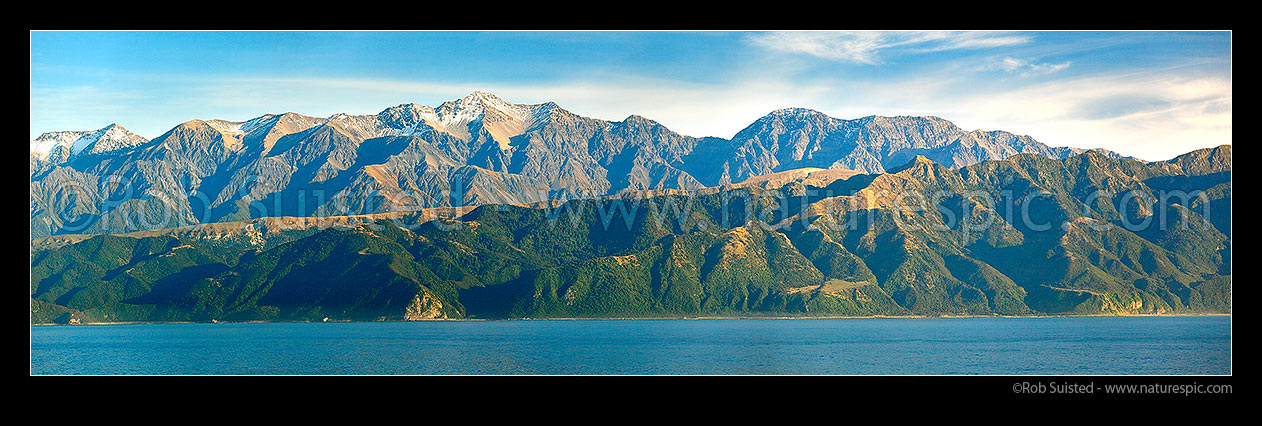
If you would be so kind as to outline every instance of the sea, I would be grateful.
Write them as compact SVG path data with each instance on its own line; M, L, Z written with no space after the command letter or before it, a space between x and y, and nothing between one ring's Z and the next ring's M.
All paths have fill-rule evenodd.
M1226 375L1232 373L1230 316L1145 316L1141 317L771 319L552 320L301 323L215 323L36 326L30 327L30 373L34 375Z

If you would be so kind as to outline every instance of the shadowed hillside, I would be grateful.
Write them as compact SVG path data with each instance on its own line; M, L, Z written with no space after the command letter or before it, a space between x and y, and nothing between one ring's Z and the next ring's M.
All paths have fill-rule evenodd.
M535 207L487 205L440 215L409 215L336 222L329 226L301 226L242 234L234 224L116 236L85 236L35 241L31 269L32 322L270 320L410 320L437 318L955 315L1229 313L1231 308L1230 146L1196 151L1167 162L1149 163L1088 152L1059 160L1029 153L952 169L920 155L883 174L846 174L822 178L809 170L717 189L583 199Z

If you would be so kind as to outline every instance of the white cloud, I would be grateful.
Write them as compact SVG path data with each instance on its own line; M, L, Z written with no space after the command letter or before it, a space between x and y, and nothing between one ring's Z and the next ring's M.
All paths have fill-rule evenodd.
M1148 73L1102 76L1058 80L1000 93L978 93L953 96L933 91L916 92L906 91L903 98L885 98L887 103L919 106L920 113L939 115L969 129L1004 130L1020 134L1027 134L1048 145L1090 148L1101 147L1150 161L1167 159L1195 149L1231 143L1231 83L1229 77L1168 75L1160 70Z
M1066 62L1057 64L1047 63L1039 63L1032 60L1019 59L1011 57L1004 57L991 64L987 69L996 69L1017 74L1023 77L1028 77L1051 74L1065 69L1069 67L1071 62Z
M1024 44L1030 41L1029 36L1000 32L929 31L782 31L753 34L748 39L752 44L778 51L804 54L835 61L874 65L883 63L879 56L882 51L902 48L906 48L912 53L918 53L965 49L982 49Z
M864 64L877 64L877 52L888 45L879 33L869 32L773 32L750 37L753 43L770 49L796 53L803 53L826 59Z
M984 49L1025 44L1031 41L1029 36L1003 33L985 32L954 32L940 35L936 40L941 41L938 45L925 48L924 51L939 51L961 49Z

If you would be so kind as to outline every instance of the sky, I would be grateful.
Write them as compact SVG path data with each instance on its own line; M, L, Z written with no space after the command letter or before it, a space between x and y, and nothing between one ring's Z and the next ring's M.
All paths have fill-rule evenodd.
M435 106L477 90L490 92L510 102L532 104L552 101L579 115L618 122L633 114L650 118L683 135L731 137L761 116L780 108L804 106L844 120L873 115L930 115L942 117L967 130L1000 130L1027 135L1049 145L1108 149L1149 161L1164 160L1192 150L1231 143L1231 32L790 31L784 32L395 32L57 32L33 31L30 35L30 139L49 131L98 129L114 123L150 139L190 119L246 120L268 113L296 112L304 115L373 114L403 102Z

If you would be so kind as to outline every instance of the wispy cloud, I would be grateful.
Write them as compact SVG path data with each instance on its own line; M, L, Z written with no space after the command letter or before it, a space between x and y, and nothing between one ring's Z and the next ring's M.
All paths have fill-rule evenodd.
M966 49L983 49L1024 44L1032 41L1028 35L1000 32L932 31L783 31L753 34L748 39L752 44L776 51L805 54L828 60L860 64L875 65L883 63L881 52L891 50L904 50L911 53L919 53Z
M1050 145L1089 148L1102 147L1146 160L1163 160L1199 148L1231 143L1231 82L1228 76L1196 76L1156 70L1147 72L1055 80L1005 92L1000 95L984 92L951 96L932 92L917 94L918 98L895 101L931 110L966 127L973 126L991 130L1000 129L1031 136Z
M1056 73L1069 67L1071 62L1067 61L1062 63L1040 63L1033 60L1021 59L1010 57L1005 57L994 62L987 68L992 69L996 69L1019 75L1022 77L1029 77Z
M985 49L1026 44L1031 41L1030 36L1017 34L988 32L937 32L931 34L935 37L926 42L936 42L920 50L928 52L963 49Z
M832 60L865 64L878 64L877 52L888 45L879 33L865 32L774 32L751 36L750 39L754 44L774 50L796 53L802 53L821 58Z

